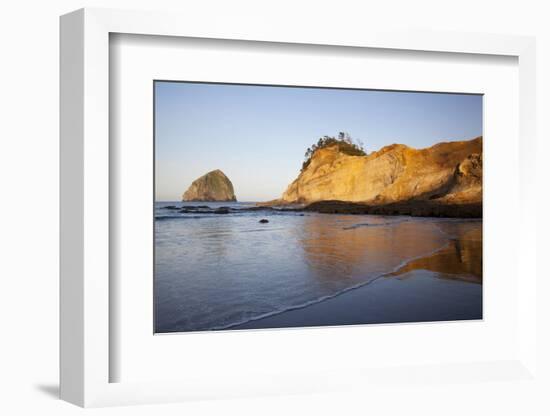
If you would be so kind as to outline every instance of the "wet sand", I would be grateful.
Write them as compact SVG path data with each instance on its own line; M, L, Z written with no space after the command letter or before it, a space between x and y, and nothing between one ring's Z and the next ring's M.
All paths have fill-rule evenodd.
M361 324L459 320L473 320L482 319L482 244L481 227L473 228L467 223L443 223L439 225L442 231L453 235L446 246L431 255L413 260L392 273L387 274L363 286L318 303L299 309L295 309L232 327L234 329L246 329L348 325Z

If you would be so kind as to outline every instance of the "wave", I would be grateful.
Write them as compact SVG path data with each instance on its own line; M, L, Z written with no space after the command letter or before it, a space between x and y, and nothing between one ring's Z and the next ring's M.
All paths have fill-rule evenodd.
M343 227L344 230L348 230L355 229L363 227L374 227L387 226L391 226L399 224L410 221L410 218L405 219L390 221L382 223L361 223L355 224L351 226Z
M159 216L155 216L155 220L160 220L183 219L192 219L209 218L213 218L213 215L165 215L161 215Z
M211 327L205 330L228 330L247 323L278 315L289 311L302 309L325 301L336 297L348 292L367 286L384 277L390 275L405 266L409 263L424 257L432 255L446 247L449 243L447 240L445 243L433 250L427 253L406 259L390 270L374 276L368 280L346 288L344 288L332 294L323 296L297 305L295 305L258 315L225 325Z
M249 216L252 217L261 217L262 212L259 210L237 209L232 209L224 213L209 211L198 211L183 212L175 214L155 214L155 220L182 219L214 218L221 217ZM288 212L275 210L271 210L266 216L304 216L307 214L296 212Z

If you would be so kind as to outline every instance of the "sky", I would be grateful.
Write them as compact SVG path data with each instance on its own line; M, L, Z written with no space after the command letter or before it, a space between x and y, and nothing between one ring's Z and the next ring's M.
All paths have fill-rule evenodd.
M290 183L298 176L306 149L324 135L337 136L340 131L347 132L352 138L361 140L368 154L394 142L417 148L425 148L442 141L466 140L482 135L482 95L309 88L175 82L157 81L155 85L155 192L157 201L178 201L193 180L212 170L221 169L232 181L238 201L263 201L279 198Z

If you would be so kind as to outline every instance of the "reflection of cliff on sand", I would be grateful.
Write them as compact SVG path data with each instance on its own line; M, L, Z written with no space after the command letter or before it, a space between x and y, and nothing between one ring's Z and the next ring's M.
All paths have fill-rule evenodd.
M322 284L329 284L334 281L357 278L363 280L371 275L374 277L393 269L409 259L425 255L432 252L443 245L447 239L437 228L434 223L426 222L404 222L383 226L349 227L357 222L357 216L339 216L341 220L337 223L335 217L326 215L313 215L305 218L303 229L295 230L301 233L299 240L303 250L304 257L315 279Z
M467 223L463 224L440 224L440 228L454 236L447 246L431 255L411 261L389 276L399 276L414 270L420 269L438 272L440 278L455 279L478 283L482 283L482 238L481 223L475 223L471 224Z

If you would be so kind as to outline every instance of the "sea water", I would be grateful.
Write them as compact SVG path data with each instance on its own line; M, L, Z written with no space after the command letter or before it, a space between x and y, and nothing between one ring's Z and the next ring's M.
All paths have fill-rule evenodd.
M368 283L374 279L397 269L410 260L431 254L446 245L452 236L438 225L442 220L424 218L307 213L296 211L272 210L251 210L255 203L201 203L157 202L155 208L155 269L154 274L155 332L171 332L228 329L233 326L289 310L306 307ZM229 207L228 214L211 213L220 207ZM180 212L178 208L203 206L191 212ZM267 219L269 223L260 223L259 219Z

